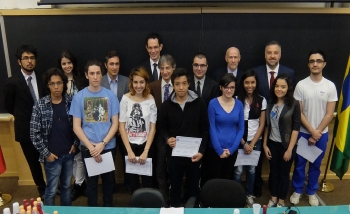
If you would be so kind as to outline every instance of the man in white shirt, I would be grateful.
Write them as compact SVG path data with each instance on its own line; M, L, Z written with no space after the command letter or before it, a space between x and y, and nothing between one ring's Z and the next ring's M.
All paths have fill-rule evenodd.
M315 146L322 150L322 152L313 163L309 162L308 177L306 188L306 193L310 206L318 206L319 202L315 194L318 189L318 180L320 173L320 167L327 148L328 136L328 126L333 117L336 101L338 100L336 88L333 82L323 77L322 74L323 69L326 65L326 56L322 50L314 50L309 53L309 57L308 66L310 70L310 76L298 82L298 83L294 92L294 98L300 102L301 118L302 125L300 129L299 137L305 138L308 142L309 146ZM297 154L295 161L295 165L292 182L294 192L290 198L290 202L297 205L304 190L304 182L306 178L305 167L308 161L307 159Z

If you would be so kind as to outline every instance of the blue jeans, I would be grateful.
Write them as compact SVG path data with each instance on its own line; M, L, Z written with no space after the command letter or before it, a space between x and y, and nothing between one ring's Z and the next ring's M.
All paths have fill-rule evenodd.
M103 206L106 207L112 207L113 205L113 187L115 182L115 178L114 175L115 171L105 173L101 174L102 182L103 202ZM92 206L97 207L98 205L98 181L99 175L89 177L86 173L86 178L87 184L85 192L88 199L88 206ZM90 158L91 156L89 151L85 146L81 146L82 157L85 158ZM101 152L101 154L108 153L106 152L111 152L114 161L116 154L116 148L112 148L114 149L106 149ZM86 172L87 172L85 162L84 160L84 164Z
M303 157L297 154L295 159L294 170L292 180L292 184L294 191L300 194L303 193L304 186L304 182L306 178L305 168L307 163L309 162L308 179L308 183L306 187L306 194L311 195L315 194L319 187L318 183L318 179L321 173L320 168L323 159L327 148L328 136L328 132L322 134L322 136L318 142L314 145L323 151L316 159L313 164ZM312 135L300 132L299 133L299 138L303 137L308 140Z
M255 178L255 166L235 166L233 172L233 178L236 182L241 183L241 179L243 171L243 167L245 169L246 173L246 195L248 196L253 195L254 184ZM261 151L261 140L258 140L255 145L254 150L257 151ZM239 149L243 149L243 145L241 145L240 144ZM263 153L259 154L262 155L262 154Z
M52 162L44 161L44 167L46 175L47 187L46 185L44 205L55 205L55 197L57 190L59 181L60 183L60 206L71 206L71 182L73 171L73 163L75 153L71 154L67 154L63 156Z

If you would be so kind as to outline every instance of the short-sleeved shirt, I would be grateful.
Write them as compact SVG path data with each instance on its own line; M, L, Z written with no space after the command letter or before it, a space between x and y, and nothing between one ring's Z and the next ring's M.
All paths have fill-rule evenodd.
M69 113L74 117L80 118L82 122L82 128L86 136L91 142L96 143L102 142L108 133L111 126L111 118L119 113L119 102L117 98L113 92L101 86L101 90L97 92L92 92L86 87L75 95L73 99ZM104 149L110 149L115 148L116 144L116 140L114 136L107 144Z
M300 81L299 81L294 92L294 98L297 100L302 102L302 112L305 116L307 120L313 128L317 128L323 119L326 113L327 103L330 102L335 102L338 100L336 88L333 82L323 77L321 81L317 83L313 82L310 77L308 77ZM300 131L304 133L309 133L305 127L301 125ZM326 127L322 133L328 132L328 127Z
M259 96L258 102L255 104L259 105L257 107L258 111L254 112L256 111L251 110L251 107L247 101L246 99L245 101L244 106L244 110L245 130L244 138L246 135L246 141L252 141L255 136L256 133L259 128L260 124L260 119L261 111L265 111L266 109L267 103L265 98L261 96ZM263 138L261 137L261 135L259 139Z
M156 123L157 117L157 109L154 98L145 100L141 102L136 102L130 99L128 96L124 95L122 98L120 105L120 113L119 122L125 122L125 129L130 143L136 144L140 145L146 142L149 134L150 128L151 123Z
M283 109L284 105L285 104L282 104L279 106L276 104L275 103L271 111L270 115L267 115L270 117L271 125L271 130L269 138L270 139L273 141L278 142L282 142L279 127L279 121L280 115Z

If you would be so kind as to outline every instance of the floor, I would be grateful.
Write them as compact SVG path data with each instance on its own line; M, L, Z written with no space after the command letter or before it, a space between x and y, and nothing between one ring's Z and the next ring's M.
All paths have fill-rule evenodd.
M17 183L18 177L5 177L0 179L0 190L2 193L11 194L13 198L11 202L4 206L0 207L0 211L7 207L12 207L12 202L20 202L24 199L36 198L38 194L35 186L18 186ZM350 204L350 180L329 180L335 187L333 192L327 193L318 191L317 195L319 198L321 205L339 205ZM127 189L121 184L117 184L117 190L114 194L114 206L119 207L127 207L130 199L130 194ZM267 204L269 199L269 192L267 188L267 182L265 182L263 188L263 195L255 200L258 204ZM77 200L73 202L73 206L86 206L87 202L87 198L81 195ZM302 197L298 206L309 206L306 197ZM99 204L102 205L102 193L101 186L99 186ZM56 204L59 205L59 196L56 196ZM290 188L288 198L292 193L292 189ZM290 205L288 199L286 205Z

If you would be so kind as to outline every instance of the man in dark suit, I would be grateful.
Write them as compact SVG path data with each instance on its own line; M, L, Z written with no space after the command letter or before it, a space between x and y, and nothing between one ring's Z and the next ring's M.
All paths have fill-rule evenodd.
M161 42L161 37L156 33L152 33L147 36L146 41L146 50L148 51L150 58L144 62L139 66L141 66L145 67L148 73L150 78L150 79L149 83L159 79L160 73L158 66L158 62L160 58L160 53L163 47L162 40Z
M269 100L269 96L270 84L271 86L273 81L277 76L279 74L286 74L292 79L294 87L296 84L295 75L295 71L292 69L287 67L280 64L279 65L279 61L281 57L281 47L278 42L274 41L271 41L266 45L265 50L265 56L266 64L259 66L253 69L256 71L259 83L259 92L268 102Z
M107 74L103 75L100 85L108 89L112 90L117 97L120 104L121 98L122 100L123 95L129 92L129 88L128 86L129 82L129 78L125 76L119 74L120 66L120 58L117 52L113 50L109 51L105 57L105 62L104 64L107 71ZM124 149L120 149L124 147L123 143L119 134L119 132L117 132L116 137L117 148L119 146L119 150L121 155L124 168L123 173L124 171L124 183L128 185L128 180L125 173L125 161L124 157L126 154L124 153ZM115 191L116 189L116 183L115 183L114 188ZM115 177L114 176L114 181L115 181Z
M129 78L125 76L119 74L120 64L120 60L119 56L116 51L109 51L106 56L104 65L105 65L107 72L102 78L101 82L101 86L111 90L115 93L118 98L119 102L121 101L123 95L129 92L129 88L128 86L129 82Z
M207 107L209 104L210 100L218 96L219 94L219 87L217 82L213 80L206 76L206 74L208 67L207 59L205 54L203 53L199 53L194 56L192 67L193 65L193 71L194 75L191 79L189 89L196 92L200 98L201 97L205 102Z
M227 49L225 57L225 61L227 62L227 67L216 70L212 75L212 78L219 83L219 82L224 75L228 73L232 73L236 78L237 79L237 83L239 83L240 79L240 78L244 72L243 70L237 68L241 59L241 57L239 49L235 47L231 47Z
M17 49L16 53L17 61L21 68L21 72L8 79L4 87L5 109L16 118L14 123L15 133L15 140L20 143L22 149L27 161L32 174L33 179L38 189L40 197L44 195L46 184L43 175L41 166L39 159L40 154L35 148L30 138L30 122L34 103L44 95L43 91L44 89L40 74L34 71L36 65L37 53L36 49L32 46L28 45L23 45Z
M259 94L264 96L268 103L270 96L270 87L278 74L286 74L292 79L294 86L296 82L295 77L295 71L292 69L287 67L280 64L279 63L281 56L281 47L279 43L275 41L272 41L266 44L265 51L265 56L266 64L257 67L253 69L256 72L259 83ZM259 159L259 162L255 170L254 194L257 197L261 197L262 191L263 180L261 176L262 160L262 154Z
M153 82L149 84L150 89L150 93L151 93L155 100L158 112L161 110L162 103L168 98L173 91L173 86L171 82L171 76L176 67L175 61L171 55L164 55L160 57L158 65L161 75L161 79ZM168 194L169 190L169 186L167 180L167 176L166 153L166 144L159 136L159 132L156 132L156 136L155 138L157 142L155 147L157 156L156 157L155 171L158 187L162 194L165 200L168 201L169 196Z

